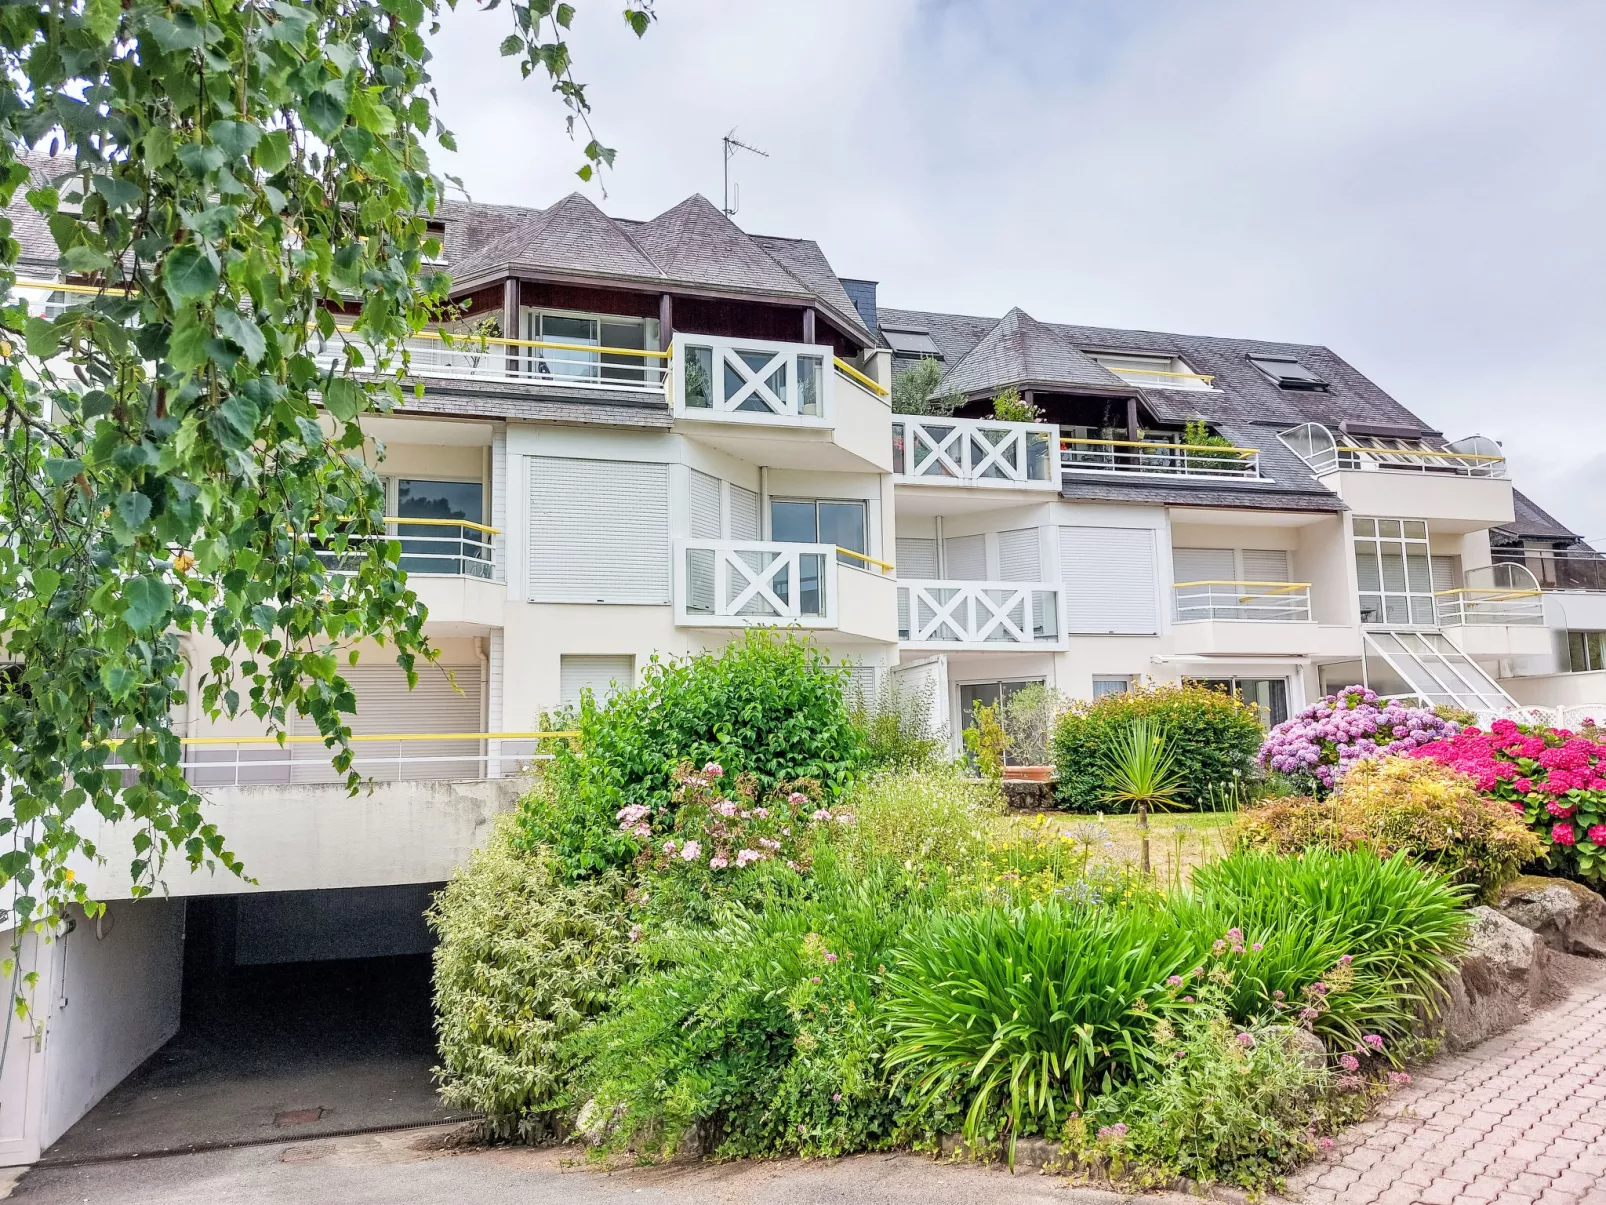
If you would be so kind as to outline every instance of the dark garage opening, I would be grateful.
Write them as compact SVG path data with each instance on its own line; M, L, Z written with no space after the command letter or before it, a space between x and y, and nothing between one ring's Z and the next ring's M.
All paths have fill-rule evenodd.
M192 898L187 901L181 1018L178 1034L88 1113L46 1154L47 1161L192 1148L445 1121L459 1116L438 1102L431 1073L436 1061L430 997L431 935L422 917L437 883L386 887Z

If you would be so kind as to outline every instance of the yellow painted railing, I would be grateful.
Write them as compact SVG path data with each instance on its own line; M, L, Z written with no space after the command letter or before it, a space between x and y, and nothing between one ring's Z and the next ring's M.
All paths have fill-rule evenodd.
M838 554L847 556L881 569L883 574L888 574L894 572L894 565L841 546L835 546Z
M856 369L839 358L834 358L834 364L837 370L869 389L878 396L883 397L889 396L890 391L868 376Z
M1213 381L1213 375L1131 367L1115 367L1107 365L1101 365L1109 371L1118 374L1145 375Z
M1382 456L1393 456L1430 459L1445 459L1461 461L1501 463L1505 460L1504 456L1434 450L1429 449L1366 447L1339 445L1334 448L1335 452L1357 454L1375 457Z
M464 528L490 535L498 535L502 534L500 529L476 522L464 520L392 516L383 516L383 522L387 524L399 524Z
M1230 587L1261 587L1245 598L1272 594L1289 593L1302 589L1308 589L1312 583L1284 582L1267 582L1244 580L1200 580L1174 583L1175 588L1225 586Z
M1243 448L1225 445L1199 445L1122 440L1097 440L1068 437L1062 437L1061 445L1085 445L1105 447L1121 447L1151 450L1175 450L1195 452L1226 453L1234 453L1242 455L1259 455L1259 449Z

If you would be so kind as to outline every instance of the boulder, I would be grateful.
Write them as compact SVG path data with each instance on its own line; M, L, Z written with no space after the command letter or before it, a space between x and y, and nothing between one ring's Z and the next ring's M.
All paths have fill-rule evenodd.
M1057 810L1058 805L1055 795L1055 783L1051 781L1031 781L1006 779L1000 784L1009 810L1045 812Z
M1550 947L1572 954L1606 958L1606 899L1584 885L1563 879L1523 875L1502 889L1498 909L1505 916L1542 937Z
M1462 1050L1519 1025L1541 1001L1548 987L1548 947L1540 936L1489 907L1479 906L1470 909L1471 926L1467 950L1459 967L1446 981L1448 999L1440 1020L1445 1045L1449 1050Z

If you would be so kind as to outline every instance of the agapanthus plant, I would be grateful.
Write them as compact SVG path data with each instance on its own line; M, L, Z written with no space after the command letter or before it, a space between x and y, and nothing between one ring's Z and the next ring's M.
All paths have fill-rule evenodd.
M1412 751L1414 756L1430 758L1468 775L1486 796L1509 803L1546 844L1546 864L1553 870L1594 883L1606 882L1606 745L1565 730L1540 726L1524 727L1510 720L1495 720L1487 732L1475 727Z
M1379 699L1377 693L1358 685L1325 697L1274 728L1261 747L1258 760L1261 767L1287 775L1318 794L1330 792L1349 769L1363 760L1407 753L1457 733L1458 726L1427 709Z

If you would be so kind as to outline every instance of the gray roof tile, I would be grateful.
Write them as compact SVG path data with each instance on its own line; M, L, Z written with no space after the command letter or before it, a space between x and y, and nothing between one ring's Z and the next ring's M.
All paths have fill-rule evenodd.
M628 277L654 277L662 273L626 230L605 215L588 197L573 192L549 208L514 219L499 236L469 252L451 266L455 274L466 278L487 269L496 270L512 266Z
M1581 538L1545 511L1521 491L1513 490L1514 522L1493 529L1491 534L1509 541L1524 539L1533 539L1581 541Z
M1060 383L1104 391L1125 389L1120 379L1080 351L1057 329L1039 322L1016 306L956 363L949 366L941 383L944 390L969 394L992 391L1003 387L1053 383Z

